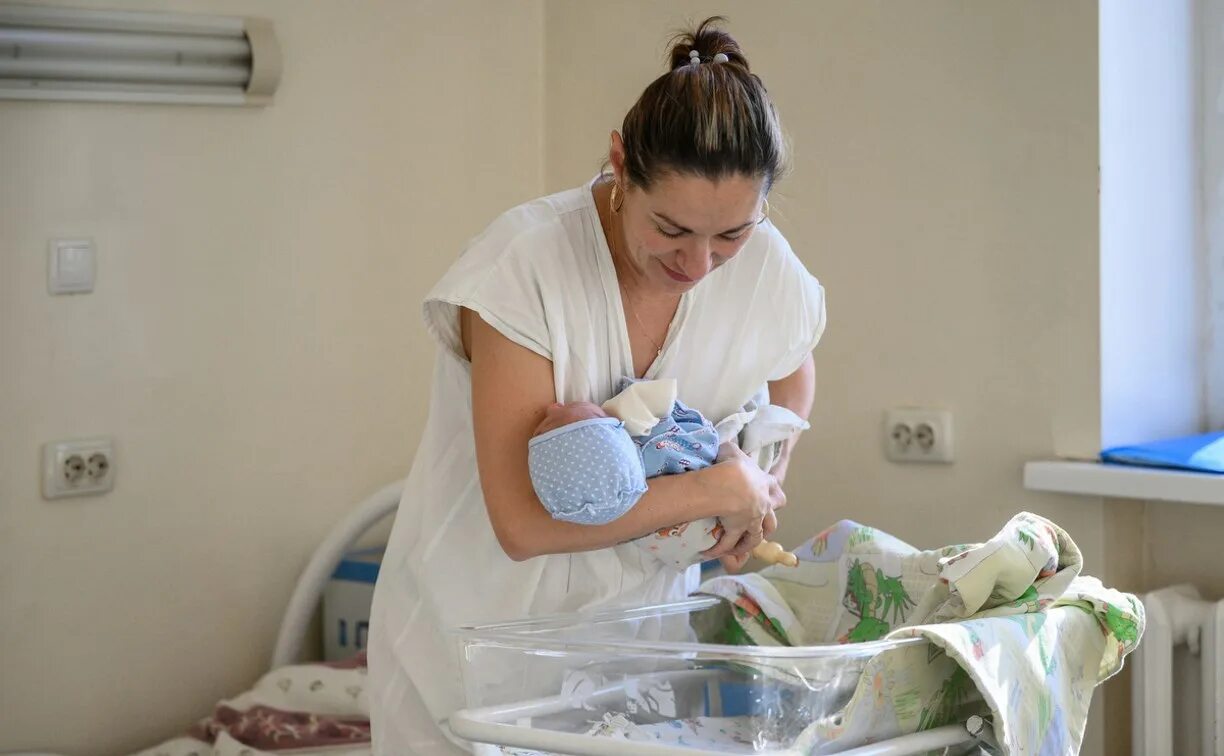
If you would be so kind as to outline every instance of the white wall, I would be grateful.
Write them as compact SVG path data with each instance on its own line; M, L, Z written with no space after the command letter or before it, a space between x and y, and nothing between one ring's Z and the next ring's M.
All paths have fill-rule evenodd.
M263 109L0 102L0 622L0 751L38 746L85 754L126 752L184 729L220 698L245 689L264 668L289 589L310 550L348 506L407 471L423 418L433 352L419 323L419 301L466 241L501 210L542 192L542 4L538 2L367 2L75 0L72 4L270 16L284 49L285 73L273 106ZM106 497L48 502L39 498L39 449L47 441L98 434L114 436L118 460L116 490ZM46 241L62 235L92 235L100 252L97 290L87 296L51 297L46 292Z
M1031 493L1021 489L1022 463L1056 453L1093 454L1099 447L1097 21L1095 2L1000 2L983 5L941 0L905 4L874 0L579 3L553 0L546 5L546 181L550 191L574 185L595 173L610 132L646 84L662 72L668 32L689 20L721 12L773 96L794 144L795 170L771 196L772 216L828 291L829 327L817 351L818 393L813 432L800 444L787 486L790 503L782 518L781 540L793 542L842 517L882 527L923 548L990 537L1016 510L1036 510L1065 526L1084 550L1089 572L1102 574L1103 516L1100 500ZM913 404L954 410L958 461L950 467L897 466L882 458L881 424L885 408ZM1100 705L1084 753L1101 748Z

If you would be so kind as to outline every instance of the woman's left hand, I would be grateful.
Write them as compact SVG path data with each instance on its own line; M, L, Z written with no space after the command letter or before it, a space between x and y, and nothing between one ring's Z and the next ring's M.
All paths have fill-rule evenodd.
M734 574L738 573L752 556L751 553L740 556L732 554L720 558L720 561L725 570L730 574ZM777 528L777 522L776 515L772 511L762 520L762 529L764 537L767 541Z
M790 450L797 435L784 443L782 453L777 461L769 471L778 481L781 485L785 480L789 465L790 457Z
M751 557L751 553L740 556L733 554L729 554L720 558L720 562L728 574L737 574L744 566Z

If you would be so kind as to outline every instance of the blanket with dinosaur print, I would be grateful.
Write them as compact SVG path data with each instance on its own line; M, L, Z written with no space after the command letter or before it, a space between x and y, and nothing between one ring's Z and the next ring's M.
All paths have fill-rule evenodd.
M980 715L991 721L1001 754L1075 754L1080 748L1093 689L1121 668L1124 657L1137 646L1145 624L1142 604L1133 596L1107 588L1094 578L1081 576L1082 557L1069 535L1047 518L1020 512L986 543L921 551L881 531L844 519L796 549L798 568L775 566L754 574L715 577L703 583L698 592L722 597L730 607L727 621L705 641L751 645L814 645L921 636L930 642L883 652L870 662L843 710L814 724L820 745L813 753L831 753ZM814 677L808 669L761 668L760 673L803 685Z

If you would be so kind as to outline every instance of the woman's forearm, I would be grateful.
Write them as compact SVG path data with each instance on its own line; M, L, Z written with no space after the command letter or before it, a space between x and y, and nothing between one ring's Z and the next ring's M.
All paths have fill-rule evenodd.
M497 502L498 509L510 507L525 515L495 528L503 548L512 559L519 561L538 556L596 550L611 547L677 524L715 516L718 503L716 496L717 480L723 473L715 467L680 474L655 477L648 481L648 489L625 515L605 525L584 525L553 519L533 494L530 501Z
M779 380L769 382L770 403L788 408L803 419L807 419L813 407L815 392L815 370L813 357L809 354L805 361L791 374Z
M815 389L815 378L814 359L810 354L800 367L790 375L780 380L769 382L770 403L786 407L805 420L809 417L814 403ZM792 453L802 432L797 432L784 443L776 463L771 471L779 481L784 481Z

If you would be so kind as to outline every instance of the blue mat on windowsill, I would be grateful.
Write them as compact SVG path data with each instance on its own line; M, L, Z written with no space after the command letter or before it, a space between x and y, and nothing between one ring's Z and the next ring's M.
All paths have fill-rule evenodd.
M1171 439L1141 444L1114 447L1101 452L1101 462L1117 464L1178 469L1214 473L1224 473L1224 431Z

